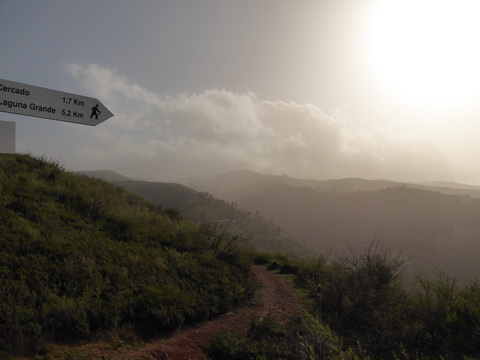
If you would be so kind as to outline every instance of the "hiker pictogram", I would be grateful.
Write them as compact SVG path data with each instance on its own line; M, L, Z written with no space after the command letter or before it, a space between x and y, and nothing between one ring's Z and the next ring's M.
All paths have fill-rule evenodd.
M90 117L91 119L94 115L95 117L95 119L98 120L98 115L102 112L99 109L99 105L97 104L93 107L92 108L92 112Z

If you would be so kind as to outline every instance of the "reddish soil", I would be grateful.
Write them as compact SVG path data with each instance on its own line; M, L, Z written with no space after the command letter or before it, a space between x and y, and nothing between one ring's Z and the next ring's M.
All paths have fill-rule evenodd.
M299 304L294 295L293 287L284 277L268 271L263 266L254 266L253 271L258 285L258 289L253 299L246 305L209 322L200 324L194 327L179 330L167 338L157 340L147 344L141 348L119 356L118 359L127 359L144 360L151 359L194 360L207 359L207 357L199 346L208 344L215 335L228 331L243 337L247 334L251 321L254 316L261 318L270 313L279 321L285 323L289 321L299 310Z

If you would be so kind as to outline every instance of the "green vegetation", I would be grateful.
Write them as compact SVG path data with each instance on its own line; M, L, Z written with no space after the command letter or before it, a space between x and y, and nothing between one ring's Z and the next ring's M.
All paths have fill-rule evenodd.
M109 183L64 171L57 161L25 155L1 155L0 163L0 358L12 353L35 354L48 342L66 343L88 340L100 332L124 326L132 327L146 337L172 330L187 322L203 321L225 312L250 296L251 291L248 285L249 261L238 235L220 226L196 224L183 220L178 211L161 208Z
M396 360L471 359L480 357L480 282L474 281L463 287L457 286L456 280L439 271L431 280L420 276L412 283L407 283L403 278L404 262L400 256L394 255L375 241L366 250L358 254L353 252L332 260L326 254L303 261L286 256L260 254L255 261L265 264L270 269L286 274L294 274L295 284L308 294L307 312L300 316L292 324L283 325L268 317L260 321L253 320L248 339L240 339L228 333L216 337L204 350L214 359L343 359L360 360L389 359Z
M241 339L230 333L221 334L214 338L204 349L207 355L215 360L225 359L234 360L261 360L265 359L286 360L294 359L309 360L325 359L338 360L367 360L371 359L358 343L351 346L345 344L340 337L335 335L332 329L307 312L287 325L281 324L272 317L267 315L263 320L253 319L246 339Z
M178 184L140 181L118 181L117 184L160 206L177 209L186 218L199 223L212 222L223 224L229 224L234 231L242 233L252 247L263 251L293 254L301 256L307 253L306 249L272 221L267 220L258 214L239 209L237 204L218 199L205 192L199 192Z
M1 155L0 160L0 358L16 355L48 357L48 344L58 344L86 342L113 329L120 333L126 328L145 338L175 330L183 324L208 320L240 304L251 296L250 265L252 260L282 274L288 274L306 295L305 312L289 324L278 323L273 316L253 320L247 338L241 339L230 333L221 334L205 347L205 352L213 359L270 359L419 360L480 358L480 282L474 281L461 287L455 279L439 271L431 278L420 276L408 283L404 276L405 264L402 257L381 246L374 240L366 250L332 258L326 254L304 259L267 252L255 253L245 246L234 221L195 223L186 220L178 210L160 207L109 183L64 171L57 161L25 155Z

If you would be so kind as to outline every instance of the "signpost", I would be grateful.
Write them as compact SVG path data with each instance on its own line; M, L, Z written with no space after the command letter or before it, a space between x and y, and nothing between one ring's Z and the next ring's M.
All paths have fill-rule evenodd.
M86 125L95 126L108 119L114 115L97 99L25 84L0 79L0 111L10 113L43 118Z

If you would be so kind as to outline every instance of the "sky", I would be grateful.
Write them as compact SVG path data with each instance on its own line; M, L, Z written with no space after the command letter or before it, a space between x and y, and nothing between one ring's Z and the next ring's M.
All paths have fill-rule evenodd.
M266 173L313 179L356 177L402 181L453 181L480 185L480 43L479 6L477 0L197 0L81 0L0 0L0 78L8 80L98 98L115 116L94 127L4 113L0 113L0 120L16 122L16 151L59 160L67 170L114 170L127 177L157 181L171 181L244 169Z

